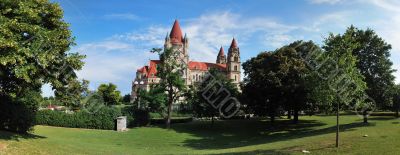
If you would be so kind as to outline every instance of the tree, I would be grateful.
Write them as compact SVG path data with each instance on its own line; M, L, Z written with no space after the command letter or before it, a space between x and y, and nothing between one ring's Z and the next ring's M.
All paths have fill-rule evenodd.
M284 108L288 113L290 119L292 112L294 116L293 122L297 124L298 120L299 111L310 109L314 106L315 102L312 102L313 94L314 90L317 85L311 83L319 83L320 79L315 78L314 71L308 64L308 63L317 57L312 55L322 51L321 49L311 41L307 42L301 41L296 41L273 52L267 52L259 54L258 56L244 63L243 66L246 76L243 91L245 95L245 100L249 100L250 106L258 114L264 115L265 111L268 111L267 114L271 118L271 122L273 122L275 117L278 113L278 109Z
M330 65L333 70L326 70L325 69L326 73L322 72L327 78L328 87L330 88L331 94L335 94L333 101L336 102L337 127L336 138L336 147L339 147L339 115L340 107L351 104L361 104L365 103L366 97L365 99L364 92L367 86L363 80L364 78L356 66L357 62L357 58L351 52L359 46L353 39L351 34L339 35L341 34L336 35L330 34L328 38L325 39L323 49L325 49L328 58L332 59L332 63L328 65ZM363 115L365 113L367 109L364 109ZM367 116L364 115L364 122Z
M214 122L214 117L218 117L221 116L219 109L212 106L211 103L208 103L207 99L203 97L203 94L207 88L211 89L215 89L213 90L209 90L207 91L213 92L217 92L219 88L220 87L210 87L208 81L201 81L203 82L193 84L190 88L185 95L187 103L187 104L191 106L196 117L210 117L212 121L211 122L213 126ZM210 69L207 76L212 76L214 80L221 84L222 88L226 89L230 94L231 97L239 97L239 92L237 86L235 86L232 82L232 80L226 78L226 75L223 74L219 71L213 68L211 69ZM212 98L209 100L213 100L216 98ZM226 98L221 98L221 100L225 99Z
M366 92L368 96L372 98L376 104L376 106L382 109L386 109L390 108L391 98L390 91L394 85L394 78L393 73L395 70L391 68L393 64L389 58L390 56L391 45L387 43L380 37L371 29L363 30L350 26L343 35L349 35L354 41L358 46L352 50L353 55L356 56L357 60L356 66L364 77L364 81L366 82L367 86Z
M243 93L243 99L254 114L261 116L269 116L272 123L273 123L277 114L277 111L280 105L278 99L280 96L280 81L277 72L279 70L278 65L278 60L273 52L262 52L255 57L250 59L243 63L243 67L245 76L243 83L242 89Z
M98 92L102 97L106 105L117 105L121 103L120 99L121 99L120 91L117 90L117 86L111 83L107 84L101 84L98 88L97 90Z
M131 95L129 94L125 94L121 99L121 101L125 104L130 104L131 100L130 102L131 98Z
M82 81L74 80L70 81L68 84L63 87L62 87L55 91L55 96L57 101L62 103L65 107L66 106L73 108L77 108L81 107L82 101L85 95L86 97L89 92L88 85L89 85L89 81L83 79Z
M393 111L397 112L396 113L395 115L398 119L399 116L400 106L400 84L396 84L393 88L392 91L393 107Z
M81 60L85 57L76 53L68 52L73 44L74 46L74 40L69 29L69 25L63 20L63 14L62 10L58 4L47 1L25 0L2 0L0 3L0 88L0 97L8 102L17 101L18 97L23 96L26 91L32 91L39 92L42 85L46 83L50 83L55 90L66 85L72 80L76 78L75 70L81 69L84 63ZM30 120L26 120L28 125ZM5 124L0 124L1 127Z
M165 50L155 48L150 52L154 53L158 53L160 58L161 63L157 67L157 75L160 79L159 87L163 89L167 94L167 109L166 126L169 130L171 121L172 105L178 101L180 97L184 96L186 89L185 82L183 78L183 74L187 67L184 61L180 57L181 54L179 50L173 50L172 48L164 49Z

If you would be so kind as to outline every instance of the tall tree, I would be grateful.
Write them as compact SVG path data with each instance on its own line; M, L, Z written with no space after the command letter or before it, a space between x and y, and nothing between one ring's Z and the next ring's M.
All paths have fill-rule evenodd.
M69 25L63 20L63 12L61 8L58 4L49 2L48 0L2 0L0 3L0 79L0 98L12 102L17 98L24 95L27 90L39 92L42 85L49 82L55 90L66 85L72 80L76 78L75 70L81 69L84 63L80 60L85 57L76 53L68 52L73 44L74 46L74 40L69 29Z
M249 106L258 114L266 113L265 112L264 110L268 111L266 114L271 117L271 121L273 121L278 109L282 108L287 111L289 116L293 113L294 117L293 122L296 123L298 122L299 111L310 109L314 103L312 99L314 90L317 85L313 84L317 82L317 80L321 81L321 79L315 78L314 71L308 63L316 59L315 53L321 53L321 49L311 41L307 42L301 41L296 41L273 52L260 53L257 57L245 62L243 66L246 75L243 92L250 104Z
M117 90L117 86L111 83L107 84L101 84L98 88L97 90L100 95L101 95L103 99L107 106L108 105L117 105L121 103L121 95L120 91Z
M78 108L81 106L84 96L89 93L89 88L88 90L89 82L90 81L82 79L84 80L81 81L75 80L70 81L68 84L63 87L62 87L55 91L56 100L66 106L73 108Z
M212 121L211 120L212 126L214 123L214 117L218 117L221 116L219 109L211 105L203 95L206 91L213 92L218 92L220 88L226 89L230 94L231 97L235 97L238 98L239 96L239 92L237 86L235 86L232 82L232 80L226 78L226 75L222 74L219 70L213 69L210 69L207 76L211 76L215 81L219 83L223 87L211 87L209 81L203 81L199 83L195 83L187 92L185 96L187 101L188 105L191 105L192 108L195 115L195 116L200 117L210 117ZM226 98L221 97L220 100L224 100ZM217 97L209 99L209 100L213 100ZM218 101L215 102L220 102L217 98ZM210 77L205 77L208 78ZM214 89L212 90L209 89Z
M357 63L357 58L353 55L352 51L359 46L352 38L353 34L339 35L330 34L328 38L325 39L323 48L326 50L327 58L331 60L330 66L335 66L330 70L326 70L325 69L326 73L322 72L327 78L328 86L331 94L335 94L333 99L336 104L337 125L336 140L336 147L339 147L339 115L340 107L351 104L364 104L366 99L364 95L366 87L363 76L358 69L356 65ZM364 115L365 119L367 117Z
M368 96L372 98L377 105L376 106L382 109L389 109L391 104L391 96L390 91L394 85L394 79L393 72L396 70L392 69L392 64L393 64L389 58L390 56L391 45L386 42L380 37L371 29L362 30L357 28L353 26L350 26L343 35L350 35L359 46L358 46L352 50L353 55L357 57L357 67L360 71L363 76L367 86L366 93L367 91Z
M185 82L183 78L183 74L187 66L181 58L181 54L179 50L174 50L171 48L165 49L163 50L158 48L154 48L151 52L160 54L159 55L161 63L157 67L157 76L161 78L159 85L167 94L167 111L166 124L166 128L170 128L172 108L172 105L178 101L180 97L184 96L186 89Z

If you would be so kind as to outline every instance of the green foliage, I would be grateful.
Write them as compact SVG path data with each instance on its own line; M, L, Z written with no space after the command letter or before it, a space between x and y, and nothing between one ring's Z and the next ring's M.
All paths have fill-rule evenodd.
M115 121L118 116L121 116L121 110L117 108L107 107L102 107L98 111L91 113L86 112L88 111L79 111L75 113L71 114L66 113L57 111L46 110L38 111L36 117L36 125L46 125L64 127L79 128L98 129L115 130Z
M380 37L371 29L362 30L354 27L355 26L350 26L343 35L349 35L359 46L352 50L353 55L358 59L356 65L365 79L363 79L367 86L366 92L376 103L378 108L385 110L391 108L391 98L390 91L394 85L394 78L393 74L395 70L391 68L393 64L390 59L390 55L391 45L387 43Z
M171 119L172 108L172 104L176 103L176 101L185 94L186 88L184 79L182 77L183 74L185 74L187 67L183 60L180 58L181 54L179 50L173 50L173 47L168 49L164 49L164 52L160 49L153 49L152 52L154 53L158 53L160 58L161 63L157 67L157 76L161 79L158 85L159 88L163 89L163 91L167 92L167 108L166 127L169 128Z
M131 95L129 94L125 94L121 99L121 101L125 104L130 104L131 100L130 102L131 98Z
M10 107L15 108L12 114L4 114L1 121L6 122L11 120L18 119L16 126L2 123L0 128L6 128L20 132L29 129L33 118L27 119L36 112L31 108L37 106L31 104L39 104L36 102L27 103L29 99L21 100L20 97L26 95L26 91L34 91L39 93L42 85L48 83L56 90L60 89L76 78L75 70L80 70L84 64L82 60L85 56L69 52L71 46L74 45L74 40L69 29L69 25L63 20L63 12L60 6L47 0L2 0L0 3L0 87L0 99L3 101L0 106ZM12 118L5 118L10 115ZM22 116L25 112L26 116Z
M88 84L89 86L89 81L83 79L81 82L77 80L73 80L68 83L68 84L57 90L55 92L56 99L57 101L65 106L73 108L77 108L81 106L84 96L88 94L89 93Z
M307 42L301 41L297 41L272 52L264 52L259 54L258 56L247 61L243 64L243 68L245 71L246 78L244 79L243 90L243 102L247 103L250 109L256 114L262 116L270 116L271 120L280 113L279 109L285 109L290 116L292 112L294 116L294 122L297 122L298 118L298 112L302 110L308 110L312 111L316 104L313 93L317 86L312 83L322 83L320 79L316 78L313 69L310 65L310 62L315 61L316 57L313 55L321 53L321 49L311 41Z
M29 131L34 124L35 118L35 114L38 108L39 102L41 102L42 98L40 94L34 91L25 91L19 98L15 99L10 99L4 96L0 96L0 129L3 129L12 131L22 133Z
M157 113L164 118L167 114L167 95L164 90L163 88L158 85L153 85L149 91L139 90L139 94L138 99L136 104L141 104L137 106L141 109L144 109L148 111L148 112Z
M106 105L117 105L121 103L121 95L120 91L117 90L117 86L111 83L107 84L102 84L98 87L97 92L103 97L103 101L104 101Z
M206 89L208 87L213 90L208 90L212 92L214 91L217 92L219 88L220 87L210 87L208 81L204 81L201 83L197 83L191 86L190 88L185 95L187 104L188 105L192 108L194 116L199 117L197 118L206 117L212 117L210 118L218 117L220 116L219 109L214 107L209 103L207 101L202 95ZM237 88L232 82L232 81L226 78L226 76L219 71L215 69L211 69L209 70L209 74L208 76L212 77L215 81L221 84L222 88L227 90L230 93L231 97L235 97L238 98L239 96L239 92ZM215 103L219 104L217 103L226 98L222 98ZM214 100L214 98L213 98L209 100Z
M134 119L135 117L134 124L136 126L148 126L150 123L150 115L148 110L142 109L135 109L134 112Z

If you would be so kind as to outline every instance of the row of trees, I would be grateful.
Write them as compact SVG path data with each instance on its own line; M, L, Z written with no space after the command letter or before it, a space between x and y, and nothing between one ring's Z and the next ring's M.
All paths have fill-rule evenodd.
M127 94L121 97L121 92L118 90L116 85L111 83L105 84L100 84L96 90L88 90L89 81L85 80L79 81L76 80L71 82L67 85L61 90L55 90L55 97L44 97L40 102L42 107L50 105L55 105L64 106L71 109L76 110L80 109L88 104L90 104L95 101L97 104L109 106L114 105L126 105L130 104L130 94Z
M371 29L361 30L351 25L344 34L340 35L331 34L325 39L324 44L321 48L312 42L297 41L274 51L264 52L242 64L246 74L243 84L243 95L253 113L264 116L270 116L272 122L282 109L287 112L288 117L294 116L293 122L298 122L298 115L299 111L307 111L311 113L317 111L331 112L343 108L359 111L364 117L364 122L367 123L367 113L374 108L385 110L395 108L393 100L395 95L394 86L394 80L392 64L389 58L391 46L378 36Z

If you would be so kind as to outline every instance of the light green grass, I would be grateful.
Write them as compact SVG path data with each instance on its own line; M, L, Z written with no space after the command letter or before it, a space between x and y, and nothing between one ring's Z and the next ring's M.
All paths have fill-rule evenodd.
M334 148L335 140L335 116L302 116L299 125L292 125L286 120L280 120L274 128L267 121L259 120L240 120L218 121L211 127L209 122L196 122L184 124L174 124L173 129L169 130L158 127L135 128L121 133L113 131L62 128L43 126L36 126L33 135L25 136L12 134L7 132L0 132L0 154L259 154L303 154L301 150L307 150L314 154L400 154L400 120L387 116L375 116L370 118L370 125L366 126L361 123L361 119L356 116L347 115L341 117L341 149ZM362 137L367 133L368 137Z

